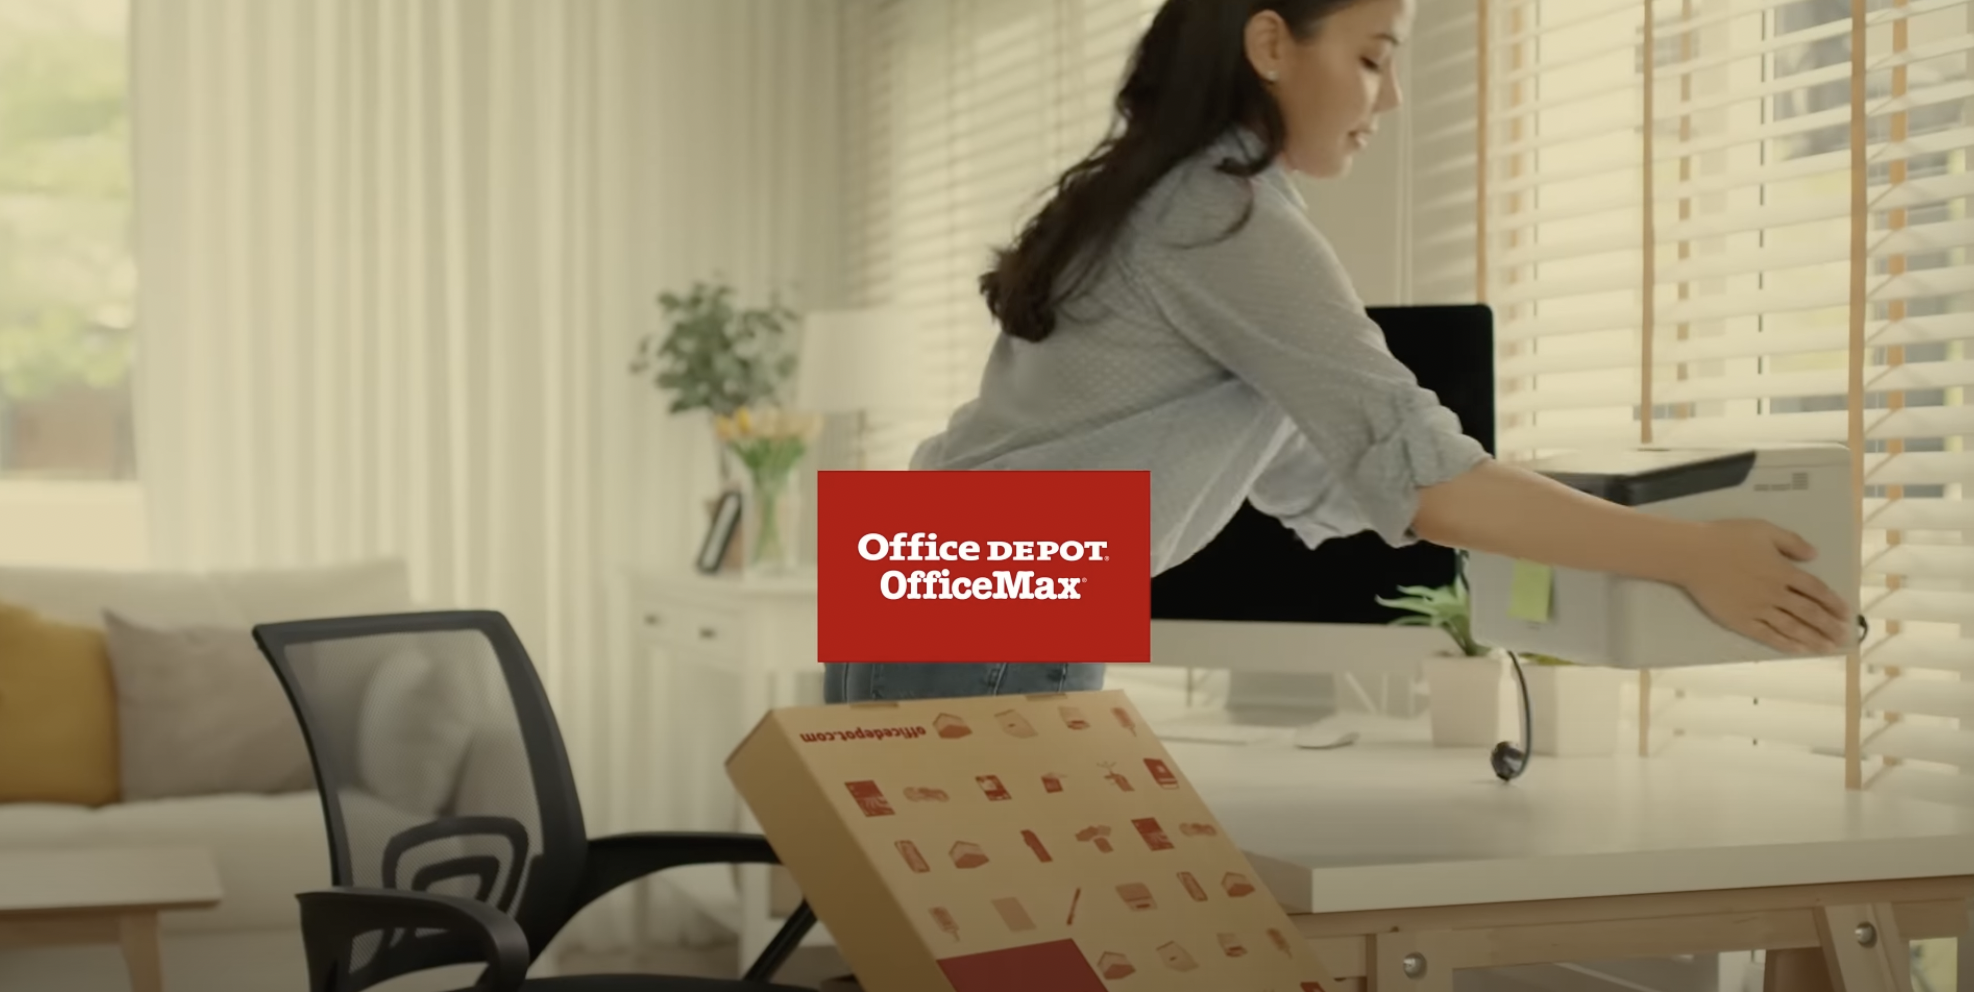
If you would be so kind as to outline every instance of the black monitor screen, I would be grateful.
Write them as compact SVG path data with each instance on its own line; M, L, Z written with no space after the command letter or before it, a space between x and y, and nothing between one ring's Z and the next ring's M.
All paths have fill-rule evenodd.
M1188 560L1152 579L1152 619L1325 623L1386 624L1402 614L1375 601L1396 596L1400 586L1443 586L1454 579L1458 563L1452 550L1423 542L1394 550L1372 531L1328 541L1311 550L1283 523L1245 503L1214 540ZM1458 417L1464 431L1495 453L1493 317L1485 306L1370 307L1369 314L1384 330L1391 352Z

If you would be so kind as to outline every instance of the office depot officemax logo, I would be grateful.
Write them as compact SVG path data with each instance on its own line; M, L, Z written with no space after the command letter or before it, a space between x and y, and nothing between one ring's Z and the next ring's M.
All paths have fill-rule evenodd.
M1144 472L821 472L818 481L819 660L827 662L1139 662L1149 661L1149 475Z

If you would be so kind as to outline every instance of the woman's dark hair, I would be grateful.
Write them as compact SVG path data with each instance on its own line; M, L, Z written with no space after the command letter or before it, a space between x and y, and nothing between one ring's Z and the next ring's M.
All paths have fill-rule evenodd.
M1253 128L1263 146L1252 159L1219 163L1222 173L1249 178L1267 169L1280 153L1285 137L1282 115L1246 56L1245 26L1255 14L1274 10L1300 39L1310 36L1324 17L1358 0L1166 0L1138 44L1114 105L1121 126L1057 181L1052 196L1006 248L997 252L994 267L980 278L980 291L1003 331L1022 340L1043 341L1055 328L1057 311L1110 246L1140 200L1174 168L1241 124Z

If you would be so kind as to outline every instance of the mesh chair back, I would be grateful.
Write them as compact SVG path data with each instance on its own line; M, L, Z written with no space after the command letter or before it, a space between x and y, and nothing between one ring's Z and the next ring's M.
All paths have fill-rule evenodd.
M536 954L563 923L583 863L586 835L566 752L535 669L509 623L498 613L474 611L333 619L257 626L254 635L280 677L305 732L327 821L334 885L424 891L479 900L515 918ZM456 936L423 931L371 933L353 940L332 988L352 992L413 971L480 960L478 945Z

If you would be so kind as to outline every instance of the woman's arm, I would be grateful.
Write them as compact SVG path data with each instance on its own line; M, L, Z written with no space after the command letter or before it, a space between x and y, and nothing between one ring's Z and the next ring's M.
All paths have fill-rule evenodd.
M1674 584L1685 584L1707 533L1701 524L1642 513L1577 491L1538 474L1490 460L1445 483L1422 489L1413 529L1421 538L1439 545L1516 557L1561 567L1624 575Z
M1844 599L1794 563L1812 559L1816 552L1799 536L1761 521L1689 522L1641 512L1583 494L1541 475L1489 460L1444 483L1422 488L1412 529L1422 538L1440 545L1505 555L1562 567L1630 576L1682 586L1716 622L1785 651L1835 653L1851 641L1852 609Z

